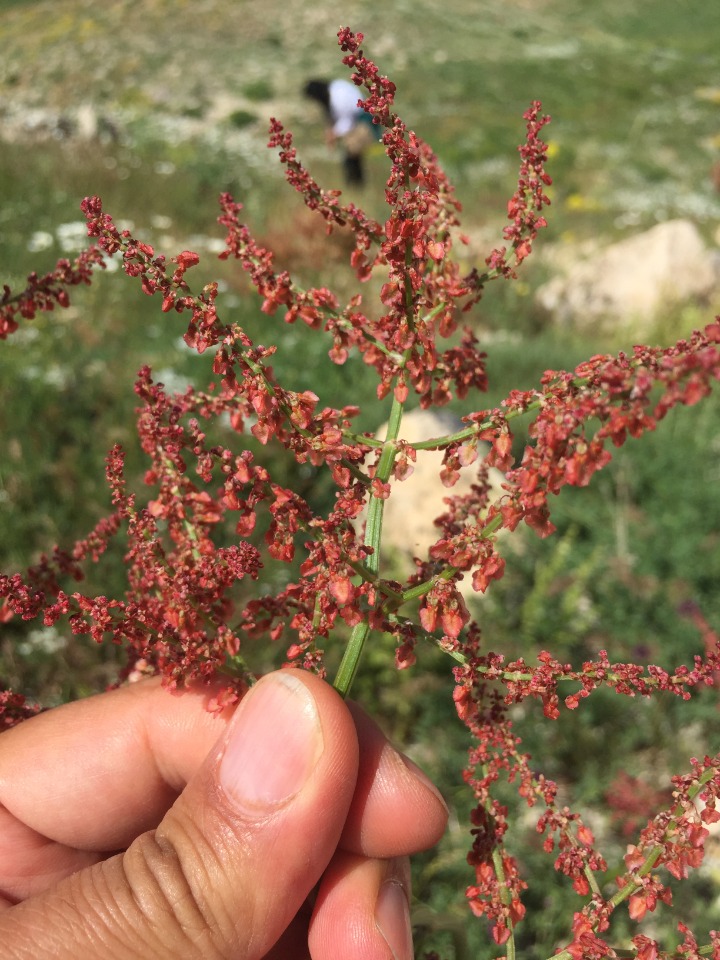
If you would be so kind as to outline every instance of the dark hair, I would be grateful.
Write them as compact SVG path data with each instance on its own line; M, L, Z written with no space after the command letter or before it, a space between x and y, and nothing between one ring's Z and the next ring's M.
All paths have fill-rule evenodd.
M305 96L321 104L328 114L330 109L329 85L329 81L315 79L307 82L304 88L303 92Z

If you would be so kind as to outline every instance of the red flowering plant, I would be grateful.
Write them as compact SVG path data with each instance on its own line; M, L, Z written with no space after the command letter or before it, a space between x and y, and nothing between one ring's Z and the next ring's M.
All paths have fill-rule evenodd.
M378 421L389 421L382 437L356 430L357 406L322 407L313 390L288 390L276 379L271 360L277 348L254 343L240 326L217 311L218 284L194 291L188 280L200 257L189 250L167 259L116 225L95 196L81 204L96 245L15 295L6 287L0 305L0 339L42 311L67 306L70 286L91 282L91 273L113 255L166 314L183 316L185 343L199 353L212 352L213 381L207 387L170 395L144 366L135 385L140 443L149 463L145 478L150 497L128 490L121 446L113 446L105 464L114 509L71 549L56 548L24 573L0 575L0 621L40 619L47 627L65 621L73 633L121 645L128 659L119 682L158 672L169 687L226 678L214 707L237 700L256 678L242 655L252 639L284 644L287 663L324 674L337 637L347 640L333 683L344 697L350 691L368 636L381 632L394 638L397 668L413 667L421 641L431 640L447 654L454 681L453 704L473 739L464 778L475 797L467 900L473 913L485 919L496 949L513 958L529 878L509 846L513 822L496 789L501 780L513 784L524 805L539 810L536 826L545 850L577 895L577 910L555 955L563 958L720 956L720 932L702 947L681 923L682 944L665 953L653 938L638 932L620 948L609 935L611 917L624 903L633 922L672 900L668 875L681 880L702 863L710 826L719 820L720 755L693 759L689 771L672 779L670 803L639 832L622 862L610 870L590 828L558 798L558 787L534 767L510 721L514 705L536 702L547 721L577 710L602 687L633 698L667 692L686 701L699 688L717 683L720 660L718 636L707 623L693 665L669 668L611 661L606 652L575 666L541 650L533 663L489 650L458 586L464 575L483 594L505 573L498 534L526 525L542 539L554 533L550 496L567 486L584 487L611 460L611 449L654 429L674 406L698 404L720 376L720 319L668 348L635 347L632 353L594 356L570 372L546 372L535 390L513 390L499 406L467 413L456 432L411 443L403 439L403 411L412 398L425 410L487 389L485 358L471 329L460 330L460 320L495 278L513 279L543 225L549 181L542 131L548 120L537 101L528 108L517 190L509 202L504 241L480 268L463 273L453 256L461 207L434 153L394 112L395 87L361 51L362 36L342 28L338 39L353 80L365 93L363 107L379 127L391 167L385 190L388 216L383 224L316 183L298 158L291 134L273 119L268 146L277 151L288 181L328 228L351 234L350 265L361 283L381 276L374 308L358 293L345 302L326 287L302 288L241 222L242 205L224 193L219 221L227 232L223 259L237 259L261 298L263 313L306 325L327 339L329 362L342 366L354 351L377 373ZM450 491L463 469L478 471L470 493L448 496L435 543L405 583L387 576L380 563L383 511L388 496L403 497L402 482L424 450L443 450L442 481ZM328 471L335 493L332 508L322 515L297 491L277 481L253 450L279 444L298 462ZM127 588L123 596L90 596L72 587L121 531L127 539ZM0 691L0 727L13 725L39 708L20 692ZM299 562L298 576L273 594L262 578L266 561ZM513 421L528 422L528 442L521 459L513 455ZM491 466L505 475L501 497L490 500L487 472ZM209 425L224 424L226 442L215 442ZM239 582L258 588L237 601Z

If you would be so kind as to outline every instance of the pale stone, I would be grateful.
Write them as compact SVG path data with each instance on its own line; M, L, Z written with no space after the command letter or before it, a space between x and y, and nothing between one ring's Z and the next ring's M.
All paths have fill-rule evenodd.
M440 478L443 456L443 450L419 450L412 475L402 481L391 479L391 495L385 503L383 519L382 556L402 576L407 576L414 571L413 557L427 560L429 548L439 539L441 532L433 521L448 510L445 498L469 493L472 483L477 481L478 462L460 470L460 480L452 487L445 487ZM462 428L462 423L442 414L418 409L403 416L399 438L411 443L451 434ZM491 500L499 498L504 492L501 487L505 477L498 469L490 468ZM479 458L487 454L489 448L487 444L478 444ZM467 576L463 587L472 592ZM378 435L384 436L385 426Z
M568 266L564 272L539 288L536 297L537 306L559 326L608 331L627 329L635 333L643 333L666 311L690 301L707 299L720 289L717 253L708 249L696 226L688 220L673 220L661 224L645 232L614 244Z

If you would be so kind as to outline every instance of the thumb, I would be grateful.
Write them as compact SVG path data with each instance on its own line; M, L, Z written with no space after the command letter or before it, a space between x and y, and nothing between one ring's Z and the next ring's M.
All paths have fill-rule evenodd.
M99 958L232 958L236 960L260 960L282 934L322 874L335 851L353 795L358 765L357 737L351 715L333 688L304 671L283 670L262 678L243 699L227 729L156 830L141 835L122 854L74 874L45 894L24 901L0 915L0 938L16 960L39 956Z

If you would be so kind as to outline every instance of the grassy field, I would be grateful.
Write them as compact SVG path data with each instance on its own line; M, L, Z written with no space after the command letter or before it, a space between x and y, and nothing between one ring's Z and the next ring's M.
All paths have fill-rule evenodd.
M397 83L400 113L433 145L460 186L470 221L480 223L497 214L514 178L514 148L522 131L521 114L531 99L541 99L554 120L551 130L557 206L563 218L554 228L582 233L642 225L670 215L687 214L701 220L716 218L719 210L709 182L709 168L720 152L716 61L720 9L697 0L624 3L606 0L591 5L565 0L534 2L396 2L382 6L365 0L353 4L350 25L367 33L366 50ZM258 208L266 213L278 183L264 156L265 123L271 113L295 126L303 153L326 163L312 105L301 102L301 83L310 75L343 75L334 36L339 15L327 0L311 5L273 0L261 6L241 1L230 9L214 0L189 3L151 0L141 6L120 2L100 7L75 0L0 5L0 38L4 53L0 74L0 95L12 129L19 109L29 124L39 121L33 110L66 114L88 104L116 126L124 147L110 151L116 176L100 173L100 187L119 179L118 200L133 210L133 199L153 198L146 215L178 216L185 200L184 216L195 229L198 195L186 189L174 191L170 181L194 176L212 191L233 182L248 195L260 188ZM56 193L65 193L70 204L83 180L76 169L55 169ZM168 171L160 193L143 162ZM27 185L36 182L35 155L25 169ZM239 112L253 119L239 130L232 122ZM95 156L101 172L111 158Z
M280 342L276 367L290 387L315 389L330 404L370 398L375 385L362 362L354 361L319 382L314 374L327 347L319 338L261 314L244 277L217 259L216 195L230 189L245 205L248 220L300 280L351 288L341 257L284 183L277 163L265 148L267 119L274 114L294 130L301 154L325 187L340 187L340 165L323 144L320 118L299 93L305 78L344 74L335 40L339 14L330 0L224 4L216 0L153 0L100 4L76 0L0 0L0 282L19 290L30 270L43 271L84 244L79 202L86 194L100 194L108 211L169 256L188 248L202 254L196 282L222 281L221 308L264 342ZM398 85L398 111L433 146L457 185L473 253L501 235L506 200L514 190L523 110L537 97L554 119L549 131L553 185L549 227L520 284L492 287L470 321L487 342L490 394L470 399L473 410L496 404L512 388L530 388L546 368L569 368L592 353L628 346L622 336L590 342L537 325L531 293L550 271L541 249L623 237L669 217L688 216L712 241L720 223L720 203L710 173L720 156L720 5L697 0L595 0L413 0L357 0L342 18L366 34L366 51ZM590 491L564 493L558 506L559 536L546 544L529 540L481 611L489 648L527 655L545 647L575 662L605 646L618 659L636 656L671 664L693 657L698 634L677 610L688 599L699 603L710 622L720 624L720 510L716 493L720 467L718 395L696 410L677 410L657 434L623 450ZM203 384L210 360L191 355L180 339L183 330L124 278L110 272L74 298L71 310L46 314L0 345L0 570L17 570L57 542L68 543L108 510L102 459L115 440L127 446L130 474L139 481L145 467L133 434L134 375L144 361L169 385ZM440 783L454 811L451 828L439 851L417 862L418 944L455 960L490 956L483 924L467 924L462 892L467 884L467 793L460 775L466 743L450 702L447 663L429 656L426 671L396 677L383 639L369 653L356 693ZM627 767L650 777L682 767L692 753L718 748L716 699L711 691L683 712L674 700L646 710L602 696L577 724L538 725L531 711L518 711L517 729L571 798L601 813L606 785ZM114 653L69 644L10 625L0 641L0 679L52 703L100 689L112 676ZM521 956L534 960L548 955L564 927L571 898L561 890L546 902L532 903ZM720 908L718 877L707 871L677 894L682 909L702 927ZM370 158L370 183L357 200L382 217L386 160L378 149ZM98 588L121 589L121 545L98 572ZM531 830L515 839L529 872L542 870ZM603 820L611 844L620 856L626 839ZM360 424L368 430L386 418L384 409ZM658 337L689 317L667 317ZM711 319L696 311L689 316L699 325Z

